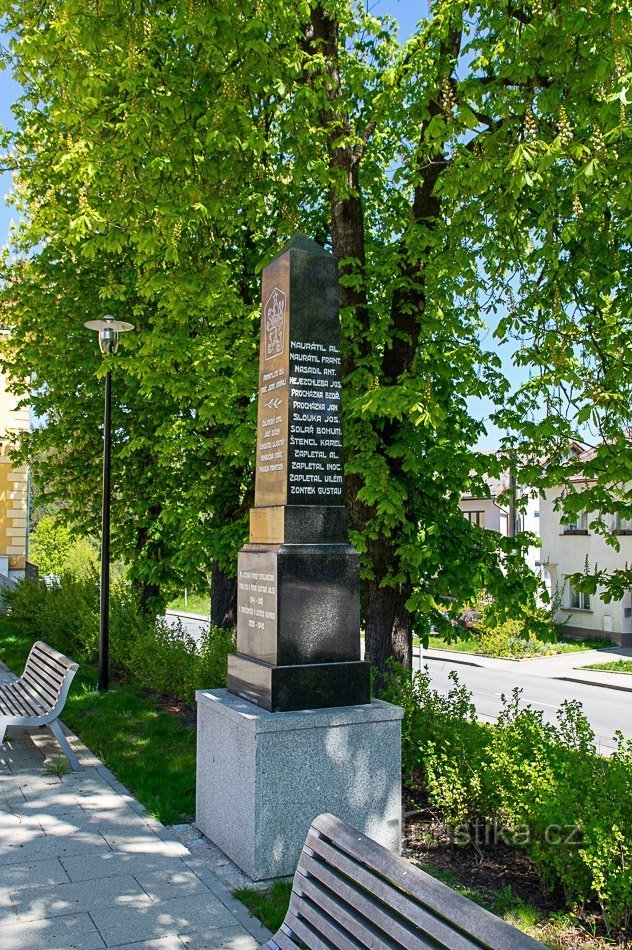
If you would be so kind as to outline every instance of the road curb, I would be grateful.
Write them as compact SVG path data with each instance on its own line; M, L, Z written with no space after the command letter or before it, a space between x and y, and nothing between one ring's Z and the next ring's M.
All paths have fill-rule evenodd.
M423 655L420 658L420 663L424 663L430 661L440 662L474 667L483 669L486 668L484 664L478 663L473 661L457 659L451 657L447 658Z
M171 610L166 610L164 615L169 615L177 617L183 617L188 619L199 620L209 623L210 619L209 615L201 615L187 612Z
M567 676L559 676L557 677L549 677L552 679L563 681L571 682L608 689L627 692L632 692L632 687L618 684L601 682L593 680L582 679L577 677Z

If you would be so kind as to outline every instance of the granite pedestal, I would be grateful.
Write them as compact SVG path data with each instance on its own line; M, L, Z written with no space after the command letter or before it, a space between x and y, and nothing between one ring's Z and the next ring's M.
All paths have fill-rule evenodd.
M311 821L320 813L330 811L391 850L399 853L401 833L401 708L376 700L367 705L271 713L224 690L198 691L197 827L255 881L293 874Z

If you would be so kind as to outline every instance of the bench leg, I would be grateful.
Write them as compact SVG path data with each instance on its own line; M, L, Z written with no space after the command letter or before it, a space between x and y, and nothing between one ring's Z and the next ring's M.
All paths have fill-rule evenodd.
M78 771L83 769L76 755L72 749L57 720L54 720L48 723L50 729L68 760L73 770Z
M1 722L0 723L0 747L4 741L5 734L6 730L6 724Z

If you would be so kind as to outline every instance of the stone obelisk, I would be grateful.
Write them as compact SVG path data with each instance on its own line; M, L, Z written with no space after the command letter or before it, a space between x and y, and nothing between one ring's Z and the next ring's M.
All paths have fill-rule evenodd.
M298 233L263 272L255 496L255 506L250 513L250 541L238 555L237 653L228 658L228 690L269 711L281 711L361 704L370 702L369 665L360 659L359 555L348 542L343 492L342 387L336 259L313 241Z
M299 233L263 272L255 502L250 521L250 541L239 554L237 653L228 657L228 689L198 691L196 822L198 828L255 881L294 873L310 822L321 812L332 812L394 851L399 850L401 826L401 708L370 698L368 664L360 660L359 555L348 542L343 494L343 450L341 416L341 365L336 262L331 255Z

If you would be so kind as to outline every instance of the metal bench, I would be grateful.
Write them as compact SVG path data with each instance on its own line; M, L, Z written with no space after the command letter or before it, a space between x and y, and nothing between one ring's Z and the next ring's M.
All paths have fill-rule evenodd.
M532 950L543 945L524 934L330 814L322 814L314 820L305 841L293 883L289 908L283 924L272 939L264 946L270 950L294 950L298 946L305 946L311 950L345 950L399 948L406 950L445 947L455 950L486 948L490 950Z
M81 766L66 738L57 719L63 709L71 682L79 665L41 641L36 641L31 649L22 676L12 682L0 684L0 746L4 740L7 726L35 727L48 726L74 770L81 770Z

